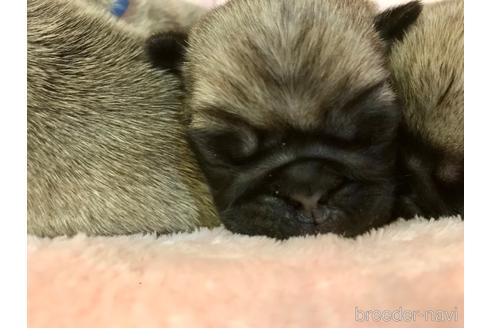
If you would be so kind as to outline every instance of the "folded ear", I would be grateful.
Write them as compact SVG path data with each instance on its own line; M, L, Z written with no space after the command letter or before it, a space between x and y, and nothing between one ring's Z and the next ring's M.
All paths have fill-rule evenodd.
M180 74L183 61L186 50L187 40L187 34L182 32L172 31L174 32L165 32L154 34L147 40L145 48L149 59L152 65L158 68L164 69L176 74Z
M393 42L403 39L406 32L418 18L423 8L423 6L419 0L409 2L406 4L388 9L376 16L375 21L375 25L382 38L388 43L388 49Z

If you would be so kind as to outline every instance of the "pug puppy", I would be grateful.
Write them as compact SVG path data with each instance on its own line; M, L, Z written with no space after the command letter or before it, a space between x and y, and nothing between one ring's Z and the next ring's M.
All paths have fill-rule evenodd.
M179 80L168 68L164 71L152 68L144 49L146 35L83 1L53 0L28 0L28 110L27 114L28 164L28 233L48 237L81 233L92 235L113 235L139 233L165 233L190 230L198 226L214 226L219 223L208 187L185 137L182 113L182 93Z
M190 31L183 73L187 95L186 106L190 138L212 191L222 222L231 231L252 235L264 235L277 238L331 232L347 236L354 236L391 221L395 195L395 139L401 113L389 83L390 76L386 64L386 54L391 43L402 38L406 30L420 14L421 4L415 1L379 14L372 3L358 0L233 0L216 9L201 19Z
M401 180L399 185L397 215L407 218L411 218L417 215L434 218L451 215L463 215L464 175L464 26L463 0L448 0L441 2L425 5L422 14L404 38L393 45L389 59L391 71L393 76L392 83L403 103L403 120L400 134L399 161Z

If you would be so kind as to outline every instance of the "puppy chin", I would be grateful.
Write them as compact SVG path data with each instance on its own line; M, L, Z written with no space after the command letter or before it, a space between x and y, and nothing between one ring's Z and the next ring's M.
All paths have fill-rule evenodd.
M389 213L376 215L367 212L368 217L357 217L340 208L331 207L322 209L328 212L329 218L321 223L304 222L300 217L299 211L278 198L267 196L262 196L255 199L236 205L221 213L221 219L226 228L233 232L252 236L261 235L278 239L285 239L297 236L313 235L329 233L334 233L346 237L354 237L371 229L385 224L389 219ZM374 220L367 220L372 216Z

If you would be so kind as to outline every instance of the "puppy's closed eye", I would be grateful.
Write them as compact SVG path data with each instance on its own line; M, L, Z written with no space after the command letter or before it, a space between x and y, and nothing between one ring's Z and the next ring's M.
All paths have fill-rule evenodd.
M256 152L258 148L258 139L254 132L239 127L235 129L222 130L220 129L212 131L201 129L189 130L189 137L202 159L211 164L217 164L238 165Z
M342 106L334 110L326 111L326 125L332 136L345 141L363 145L384 142L393 139L400 120L400 112L393 101L392 96L388 96L390 90L388 82L384 80L376 83L360 91L351 99Z

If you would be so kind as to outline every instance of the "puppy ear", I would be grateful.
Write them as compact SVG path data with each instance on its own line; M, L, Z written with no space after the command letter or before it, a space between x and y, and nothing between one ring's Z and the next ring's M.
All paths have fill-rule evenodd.
M406 32L418 18L423 8L422 2L418 1L412 1L406 4L388 9L377 15L375 19L375 27L380 34L384 41L388 42L388 49L393 42L403 39Z
M186 50L187 40L187 34L182 32L174 31L170 32L163 32L152 35L146 42L145 48L148 57L152 65L157 68L164 69L176 74L180 74L183 61Z

